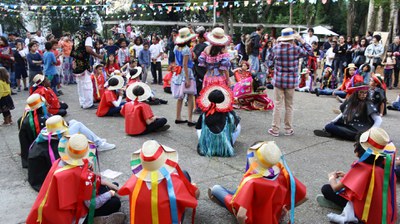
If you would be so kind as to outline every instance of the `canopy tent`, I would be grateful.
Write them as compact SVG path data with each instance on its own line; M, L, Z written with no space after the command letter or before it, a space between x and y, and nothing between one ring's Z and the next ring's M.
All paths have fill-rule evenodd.
M322 26L315 26L317 27L313 27L314 31L314 34L317 35L329 35L338 36L340 35ZM307 33L308 29L306 30L301 31L301 33Z

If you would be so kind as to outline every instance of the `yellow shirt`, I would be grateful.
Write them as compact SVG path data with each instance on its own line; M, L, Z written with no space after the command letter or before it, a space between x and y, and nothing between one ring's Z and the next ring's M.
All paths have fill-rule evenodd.
M0 81L0 98L7 96L11 94L10 84L7 83L1 80Z

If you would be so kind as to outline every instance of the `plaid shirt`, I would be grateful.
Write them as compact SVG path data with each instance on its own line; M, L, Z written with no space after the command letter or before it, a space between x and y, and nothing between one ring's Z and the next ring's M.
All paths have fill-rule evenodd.
M284 42L280 42L272 48L272 50L268 58L269 60L274 62L274 78L273 83L276 88L290 89L298 87L298 59L309 55L313 56L312 48L309 44L305 43L303 47L298 46L293 44Z

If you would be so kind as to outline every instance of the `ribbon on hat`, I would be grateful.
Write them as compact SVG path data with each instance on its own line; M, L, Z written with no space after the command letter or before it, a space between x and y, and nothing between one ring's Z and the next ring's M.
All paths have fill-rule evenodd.
M38 211L38 216L36 222L40 223L41 224L43 221L43 210L48 198L49 191L51 187L50 187L55 174L63 171L71 169L77 166L69 165L67 165L55 171L51 178L48 188L44 197L42 201L39 206Z
M216 104L213 102L211 102L211 103L208 110L206 114L206 116L213 115L216 111Z
M373 140L370 136L369 136L367 140L367 142L376 148L381 149L383 149L387 146L385 145L381 145Z
M282 32L281 35L284 36L289 36L294 34L294 31L289 31L291 32Z
M55 160L55 156L51 146L51 137L50 138L49 136L51 136L52 132L51 134L51 131L49 134L48 139L48 150L51 162L52 164Z

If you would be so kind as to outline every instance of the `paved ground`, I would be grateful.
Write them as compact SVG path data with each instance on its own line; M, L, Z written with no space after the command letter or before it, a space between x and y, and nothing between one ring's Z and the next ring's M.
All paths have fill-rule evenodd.
M331 210L321 208L316 204L315 197L320 191L320 187L327 182L327 173L334 170L347 170L354 159L352 143L335 139L320 138L313 135L312 130L320 128L336 116L331 110L340 106L336 100L330 97L319 97L306 93L295 93L295 113L294 117L295 135L290 137L283 136L275 138L267 134L266 130L270 127L273 112L247 111L237 110L242 119L242 133L235 146L236 156L229 158L208 158L199 156L196 151L197 140L194 128L190 128L184 125L175 125L173 122L175 118L175 102L171 96L163 93L160 86L152 86L158 96L169 101L168 105L153 106L154 113L159 116L164 116L170 121L171 129L167 132L139 137L130 137L125 135L123 118L114 117L108 118L97 118L93 110L85 111L80 109L77 98L76 85L63 87L65 95L60 98L71 105L65 120L75 119L83 122L100 136L106 138L117 145L117 150L100 153L101 168L124 172L115 180L122 184L130 177L131 173L129 162L131 153L140 147L143 142L149 139L154 139L177 150L181 167L189 171L193 181L197 183L201 191L196 217L196 223L235 223L235 218L225 210L209 200L207 196L207 188L215 184L221 184L232 190L237 186L244 171L246 150L253 142L260 140L274 140L286 155L289 165L294 173L307 187L308 201L296 209L296 223L328 223L326 216ZM16 154L20 151L17 130L17 125L9 127L0 127L0 193L0 212L2 216L1 223L23 223L37 195L30 187L27 181L27 170L21 168L20 157ZM396 145L400 147L400 138L399 125L400 113L389 111L388 115L384 117L382 126L386 129ZM13 98L17 108L11 112L15 121L22 114L24 102L28 94L24 91ZM391 90L388 95L390 101L394 100L399 90ZM123 197L123 210L128 214L128 199ZM191 212L189 212L185 223L189 223Z

